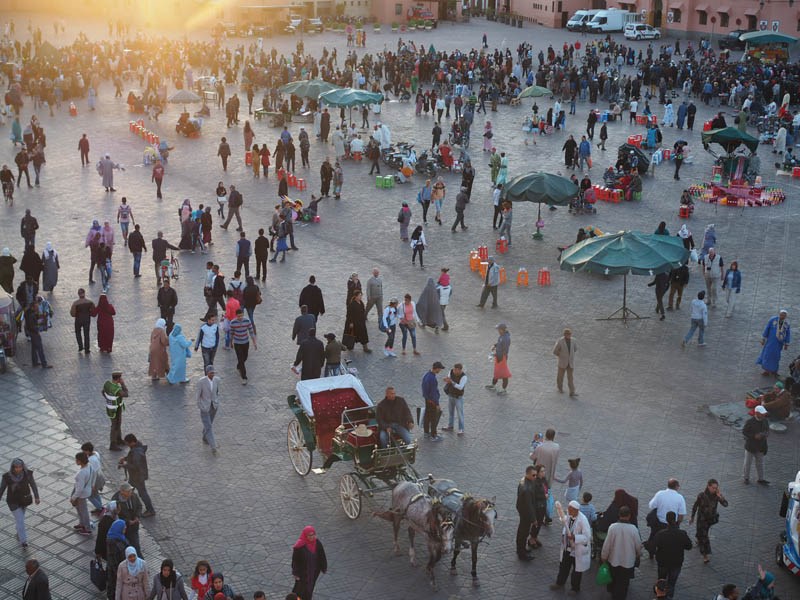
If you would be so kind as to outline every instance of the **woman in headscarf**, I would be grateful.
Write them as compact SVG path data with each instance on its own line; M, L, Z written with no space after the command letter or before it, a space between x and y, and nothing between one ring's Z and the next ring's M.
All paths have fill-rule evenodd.
M118 517L112 523L102 541L105 546L105 555L99 557L107 559L107 597L110 600L116 598L116 591L117 577L119 566L125 562L125 552L129 542L125 536L126 526L126 521ZM98 533L98 542L100 541L99 532Z
M30 278L38 285L43 268L42 259L32 246L28 246L25 250L23 257L20 264L20 270L24 272L26 276Z
M89 247L90 245L95 239L96 234L101 234L102 238L102 228L98 220L93 220L92 224L87 234L85 241L85 247Z
M683 224L678 232L677 236L680 237L684 246L688 250L692 250L695 246L692 234L691 233L686 224Z
M187 600L188 598L185 588L183 579L179 572L175 570L173 561L170 559L166 559L161 563L161 572L153 577L153 583L149 598L156 600Z
M260 150L258 144L252 144L252 147L248 146L244 146L247 148L251 148L251 166L253 173L254 178L260 178L261 169Z
M249 120L246 120L244 125L243 130L244 145L245 149L250 149L253 145L253 141L256 137ZM255 163L256 154L254 152L253 161Z
M14 144L15 148L17 144L23 144L22 131L21 124L17 115L12 122L12 134L11 139Z
M114 230L109 221L105 220L101 232L101 239L105 244L108 250L108 258L111 258L113 253L113 249L115 242L115 237Z
M104 352L111 353L113 348L114 334L114 316L116 313L114 306L109 302L106 294L102 293L99 298L97 305L92 309L91 314L93 317L97 317L97 333L98 345L100 352Z
M224 576L220 571L211 575L211 586L202 600L216 600L218 594L222 594L226 600L234 598L235 593L232 587L228 584L224 583ZM199 595L197 600L200 600Z
M33 503L40 504L38 489L34 480L33 471L25 467L23 459L15 458L12 462L9 471L2 475L0 482L0 499L6 492L6 502L15 519L17 537L23 548L27 547L27 537L25 525L25 513L26 507Z
M293 592L304 600L312 600L314 588L319 575L327 572L327 562L324 548L321 542L317 539L315 529L309 525L304 528L299 538L293 547L292 564L292 571L295 581Z
M708 224L705 229L702 246L701 250L700 259L704 258L708 253L710 249L716 247L717 241L714 224Z
M399 225L401 241L408 242L409 240L408 228L411 220L412 214L407 202L403 202L397 218Z
M138 557L135 547L129 546L125 550L125 560L119 564L117 569L116 592L115 591L116 600L146 600L148 596L148 580L149 578L145 561Z
M158 380L163 377L168 369L168 362L167 349L169 345L169 340L166 333L166 320L160 317L156 322L151 334L149 352L149 374L154 381Z
M362 300L362 292L360 288L352 293L352 298L347 306L346 319L344 329L344 335L348 334L353 336L356 343L361 343L365 353L373 352L368 347L369 338L366 323L366 315L365 306Z
M14 265L18 260L12 256L9 248L5 247L0 254L0 285L7 293L12 294L14 293L13 283L14 275Z
M486 121L483 136L483 152L491 152L493 145L492 140L493 136L492 125L490 121Z
M107 561L108 554L107 549L107 537L111 527L118 518L118 511L117 502L112 500L101 509L99 518L96 528L97 531L95 545L95 556ZM128 544L124 537L124 523L123 521L122 532L122 543L123 541L122 552Z
M434 327L437 334L439 329L443 324L443 317L435 282L433 278L429 277L425 287L422 292L416 304L417 313L423 328L426 326Z
M347 282L347 287L346 306L350 306L349 305L356 291L362 291L362 285L360 281L359 277L357 273L352 273L350 277Z
M42 282L44 291L52 291L57 284L58 280L58 271L60 267L57 253L54 249L51 242L48 241L42 256L43 267L44 273Z
M619 509L624 506L627 506L631 512L630 522L638 528L638 499L620 488L616 490L612 501L608 507L597 520L595 527L599 532L607 532L609 526L619 521Z
M172 384L180 383L184 384L190 380L186 375L186 359L191 356L191 341L187 339L183 333L180 325L176 323L169 337L170 370L167 375L167 380Z

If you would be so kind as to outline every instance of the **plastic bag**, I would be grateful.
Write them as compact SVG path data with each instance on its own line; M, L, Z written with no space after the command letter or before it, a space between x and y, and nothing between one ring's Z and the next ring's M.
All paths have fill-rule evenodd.
M598 569L595 580L596 584L600 586L604 586L609 585L612 581L612 577L610 569L610 566L608 562L603 562Z

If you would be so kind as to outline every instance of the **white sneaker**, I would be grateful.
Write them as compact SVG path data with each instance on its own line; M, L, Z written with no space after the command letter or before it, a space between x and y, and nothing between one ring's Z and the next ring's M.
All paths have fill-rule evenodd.
M390 356L389 352L387 348L383 348L385 349L383 351L385 356L388 357Z

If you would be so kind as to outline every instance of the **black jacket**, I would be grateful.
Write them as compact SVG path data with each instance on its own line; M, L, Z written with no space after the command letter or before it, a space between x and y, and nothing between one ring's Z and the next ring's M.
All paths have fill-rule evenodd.
M171 286L169 289L162 287L158 290L157 297L157 303L160 308L165 310L174 312L175 308L178 303L178 299L176 291Z
M684 559L684 551L692 549L692 543L688 535L684 530L680 529L678 525L674 525L660 531L656 535L654 539L654 544L657 562L659 566L670 569L680 567Z
M295 367L302 362L302 366L301 379L304 380L320 378L325 359L325 350L322 341L312 335L303 340L299 345L294 364Z
M128 247L131 253L146 252L146 247L144 239L140 231L133 230L135 231L131 232L128 238ZM164 251L166 256L166 249L165 251Z
M143 481L147 480L149 475L146 454L147 446L140 443L130 449L125 461L130 481Z
M51 596L49 588L49 581L47 575L39 568L30 579L26 583L23 589L22 600L51 600Z
M690 275L688 265L684 265L672 270L670 273L670 278L671 282L677 285L684 285L688 284Z
M519 483L517 493L516 508L521 519L526 519L532 521L536 520L536 514L534 498L533 482L523 478Z
M179 250L179 248L171 244L166 240L162 238L157 238L152 240L151 244L153 261L157 264L166 259L167 250L170 249L175 250Z
M309 284L303 288L299 297L299 306L306 305L309 313L317 317L325 313L325 308L323 296L320 288L314 284Z
M745 424L743 428L742 433L745 438L745 449L749 452L767 453L767 438L769 431L769 424L766 418L759 421L756 417L751 417ZM756 434L762 434L761 439L756 439Z
M310 583L312 588L320 573L327 571L327 561L323 545L318 539L316 545L316 567L312 576L312 581L308 581L308 560L310 556L310 551L304 547L298 548L293 550L292 561L292 574L300 579L295 583L294 592L301 598L311 597L306 590Z
M270 242L269 239L262 235L259 235L256 239L254 243L254 254L257 259L267 259L269 255Z

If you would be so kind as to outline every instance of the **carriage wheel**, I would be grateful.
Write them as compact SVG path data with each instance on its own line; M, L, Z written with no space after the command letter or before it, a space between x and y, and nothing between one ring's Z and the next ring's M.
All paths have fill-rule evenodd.
M294 419L289 423L287 431L287 446L290 460L295 470L299 475L304 476L310 472L312 464L312 452L306 445L305 439L298 420Z
M357 480L353 475L348 473L342 476L339 487L341 503L345 513L350 519L354 520L358 518L360 514L362 505L361 492Z

